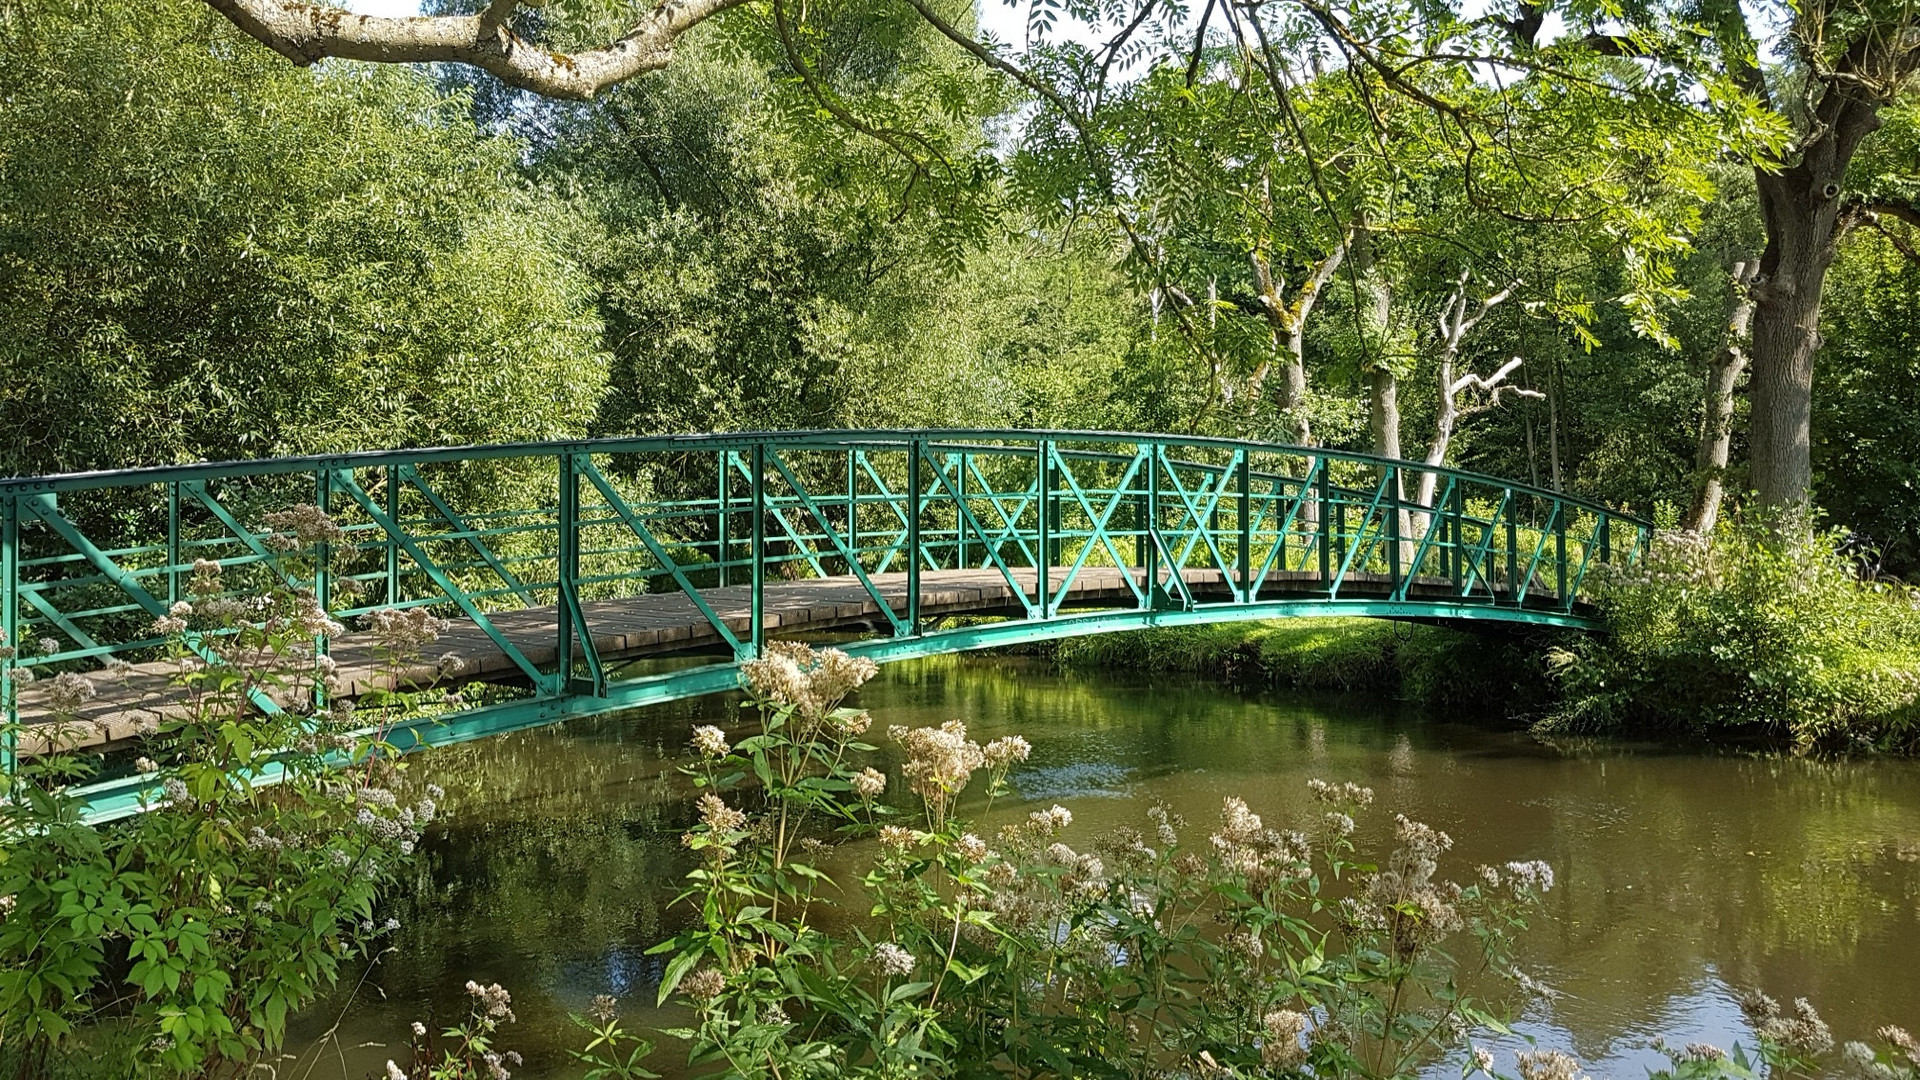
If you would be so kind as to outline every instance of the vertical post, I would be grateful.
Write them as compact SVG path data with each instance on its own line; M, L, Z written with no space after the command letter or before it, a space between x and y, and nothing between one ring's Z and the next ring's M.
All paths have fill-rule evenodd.
M857 448L850 446L846 450L845 477L847 550L852 553L849 559L848 574L853 573L858 562L857 523L858 507L856 493L857 478L856 463Z
M1237 452L1238 461L1237 476L1237 506L1236 511L1238 530L1236 549L1237 574L1239 582L1240 602L1246 604L1254 602L1251 574L1251 552L1252 534L1251 511L1250 454L1244 448Z
M398 579L399 575L399 548L398 537L388 533L385 542L386 603L390 606L397 604L399 599ZM400 492L401 470L399 465L388 465L386 472L386 515L395 528L401 527L400 508Z
M1509 512L1506 524L1507 581L1510 596L1518 598L1519 590L1517 550L1518 546L1518 534L1517 523L1509 502Z
M1596 527L1596 534L1595 541L1598 551L1599 560L1603 563L1612 563L1611 522L1610 515L1601 512Z
M14 650L19 646L18 624L19 592L19 508L17 495L0 496L0 643ZM4 706L4 715L0 717L7 726L0 740L0 772L10 779L15 766L18 713L13 673L16 661L12 652L0 652L0 706Z
M957 464L959 473L956 487L957 495L955 514L956 553L956 569L970 569L966 531L967 467L967 452L963 450L950 457Z
M924 444L917 438L910 441L910 458L908 472L908 519L907 626L909 634L916 635L920 632L921 550L922 482L921 460L924 454Z
M1565 504L1556 500L1554 512L1554 520L1556 551L1556 597L1564 603L1570 605L1571 599L1567 594L1568 578Z
M332 544L323 543L317 546L315 573L315 599L321 611L331 614ZM322 467L316 471L315 500L321 511L330 514L334 477L332 469ZM327 691L323 680L316 680L312 690L315 706L322 709L327 705ZM323 633L314 637L314 649L317 656L330 656L330 639Z
M1145 592L1150 607L1158 607L1160 546L1158 536L1160 520L1159 503L1159 483L1160 449L1158 444L1150 444L1147 448L1149 466L1146 499L1146 511L1143 535L1146 545L1146 571Z
M1052 604L1049 568L1054 560L1052 545L1052 500L1050 470L1051 442L1040 438L1036 443L1036 489L1038 496L1036 503L1038 515L1036 553L1038 557L1036 569L1037 594L1042 618L1052 617Z
M331 612L331 567L332 545L324 543L318 546L315 573L315 596L322 610ZM316 471L315 503L323 513L330 513L334 478L332 469L323 467ZM325 651L325 641L321 638L318 643L321 650Z
M169 606L181 599L179 587L180 581L181 548L180 535L180 497L179 482L166 483L168 500L167 553L168 572L167 577Z
M1387 468L1387 495L1389 510L1385 523L1388 553L1389 577L1394 595L1398 596L1403 571L1401 546L1402 538L1400 524L1402 505L1400 487L1399 466L1390 464Z
M1330 585L1332 573L1331 552L1332 528L1330 472L1326 458L1322 456L1314 460L1317 467L1317 504L1319 510L1317 524L1318 533L1316 546L1318 551L1320 580L1323 585Z
M731 559L730 508L730 471L732 451L723 449L717 452L718 474L716 506L717 510L716 533L716 560L719 564L718 583L722 588L732 585Z
M751 650L755 658L762 654L765 643L765 525L766 503L765 480L765 443L756 442L753 447L752 458L751 496L753 509L751 539L751 585L750 618Z
M847 468L849 513L848 524L848 549L854 553L854 557L857 561L860 556L859 499L857 494L858 474L857 466L863 461L863 451L856 447L850 448Z
M1444 569L1450 582L1452 595L1458 596L1465 569L1463 562L1465 551L1464 524L1464 489L1456 480L1451 494L1441 510L1446 515L1438 521L1445 529L1441 535L1446 545Z
M556 560L557 622L555 695L564 693L572 677L574 645L572 600L578 577L579 540L578 530L579 470L574 452L562 450L558 458L558 508Z

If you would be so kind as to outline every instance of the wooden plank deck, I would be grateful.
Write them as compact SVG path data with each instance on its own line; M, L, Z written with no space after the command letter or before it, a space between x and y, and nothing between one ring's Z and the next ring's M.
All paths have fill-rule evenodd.
M98 696L68 721L59 721L48 708L45 681L21 689L19 716L28 727L20 741L21 754L45 753L55 742L73 748L110 744L131 738L157 721L179 692L171 685L175 661L136 664L124 679L93 673ZM674 591L583 604L589 630L600 658L607 663L722 646L722 639L688 596ZM890 634L890 622L863 585L853 576L765 582L765 623L769 637L864 628ZM925 571L920 577L922 620L958 615L1025 614L1019 598L998 569ZM450 652L464 664L460 673L444 678L433 663L399 672L399 682L416 686L525 681L523 671L471 620L459 620L429 650L429 660ZM557 609L546 606L490 613L492 625L534 665L548 667L555 661ZM352 698L391 684L369 632L353 631L333 639L331 651L342 682L341 696ZM1143 583L1145 571L1088 566L1074 580L1063 605L1080 608L1133 607L1137 600L1122 575ZM701 596L735 635L750 633L751 591L747 585L701 590ZM1260 599L1308 599L1325 596L1321 577L1307 570L1269 573ZM1220 599L1231 595L1226 577L1216 570L1187 570L1182 577L1196 598ZM1342 596L1377 599L1389 594L1393 584L1386 575L1349 573L1342 585ZM906 573L872 575L873 584L894 611L904 613L907 597ZM1457 595L1443 578L1422 579L1414 583L1408 599L1456 599ZM1035 570L1017 569L1012 576L1030 598L1034 592ZM1054 588L1066 571L1053 569Z

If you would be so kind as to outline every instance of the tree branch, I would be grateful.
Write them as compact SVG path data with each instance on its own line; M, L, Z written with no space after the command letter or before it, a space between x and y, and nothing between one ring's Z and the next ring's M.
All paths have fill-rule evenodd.
M459 62L485 70L509 85L551 98L590 100L606 88L668 65L677 39L699 23L746 0L663 0L634 24L627 34L603 47L569 54L552 52L513 33L506 25L516 0L492 0L481 15L381 17L357 15L340 8L292 0L206 0L244 32L302 67L329 57L385 63Z

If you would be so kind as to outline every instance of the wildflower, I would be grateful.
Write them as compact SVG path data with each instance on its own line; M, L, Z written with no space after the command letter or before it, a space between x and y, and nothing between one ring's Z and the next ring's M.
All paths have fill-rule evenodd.
M917 964L917 959L897 944L889 942L875 946L873 953L873 960L882 977L903 977L910 974Z
M389 1080L408 1080L406 1071L404 1070L391 1059L386 1062L386 1074Z
M719 996L725 989L725 976L717 969L708 967L699 969L689 974L682 980L680 987L689 997L697 1001L707 1001Z
M1920 1041L1904 1029L1896 1026L1888 1025L1877 1030L1878 1037L1903 1053L1914 1065L1920 1065Z
M1225 852L1246 844L1259 836L1262 830L1262 819L1251 811L1242 799L1230 796L1223 800L1220 829L1213 834L1210 839L1216 849Z
M37 648L42 656L49 656L58 653L61 647L59 640L51 637L40 638Z
M1438 831L1423 823L1413 821L1402 815L1396 815L1396 836L1408 849L1425 858L1432 858L1450 849L1453 841L1445 832Z
M504 1019L510 1022L515 1019L510 1007L510 993L496 983L483 986L470 979L466 984L466 991L476 999L476 1006L490 1019Z
M1178 838L1169 808L1164 804L1156 804L1147 810L1148 817L1155 823L1157 839L1162 846L1170 848L1177 844Z
M1509 883L1516 890L1536 890L1543 893L1551 889L1554 881L1552 868L1547 862L1539 860L1528 862L1509 862L1505 868L1511 876Z
M510 1072L505 1067L503 1060L503 1055L497 1052L489 1051L482 1054L482 1061L487 1067L489 1080L510 1080Z
M462 694L450 691L443 694L441 698L442 705L448 708L456 709L464 706L465 700Z
M956 850L969 861L975 863L981 862L990 854L987 844L979 837L972 833L966 833L956 843Z
M419 1021L414 1021L410 1027L415 1037L423 1037L427 1034L427 1030L424 1024Z
M0 919L3 919L12 913L18 904L15 895L9 894L5 896L0 896Z
M782 1025L790 1023L789 1017L783 1008L778 1003L767 1006L762 1014L761 1021L766 1024L773 1025Z
M595 1020L604 1025L614 1020L618 1014L618 1000L614 996L606 994L599 994L594 997L589 1013Z
M1539 1051L1521 1051L1518 1055L1518 1067L1521 1080L1586 1080L1579 1072L1580 1067L1578 1061L1563 1052L1555 1050Z
M97 696L97 691L93 682L83 675L72 672L62 672L54 677L50 684L48 702L51 709L59 713L73 713Z
M1760 1040L1817 1055L1832 1049L1833 1041L1830 1029L1804 997L1793 1002L1793 1016L1786 1015L1777 1001L1762 992L1754 991L1744 996L1741 1006Z
M9 660L14 659L17 655L17 651L15 647L11 645L0 644L0 660Z
M315 597L303 596L299 599L292 623L303 635L311 637L322 637L338 635L345 632L344 625L333 619ZM411 609L424 613L425 609Z
M1727 1052L1712 1044L1704 1043L1692 1043L1685 1047L1680 1056L1680 1060L1687 1062L1709 1062L1723 1060L1728 1057Z
M167 802L174 806L189 806L193 801L185 782L176 777L169 777L163 784L163 793Z
M1073 817L1069 810L1056 804L1047 810L1034 812L1029 815L1029 823L1040 829L1050 833L1059 831L1071 825Z
M1472 1047L1470 1056L1475 1070L1491 1076L1495 1061L1492 1052L1485 1048L1477 1045Z
M910 730L896 726L888 732L908 752L908 759L901 769L913 791L929 801L944 804L945 800L965 787L974 771L987 762L984 751L978 744L967 739L964 721L952 720L938 727L927 727Z
M840 722L841 732L848 737L857 737L865 733L870 727L872 723L872 715L864 710L846 715Z
M264 514L266 526L276 534L275 538L284 548L290 539L295 546L309 547L342 542L348 537L346 531L320 507L312 504L299 504L282 511Z
M192 603L183 600L172 603L168 610L168 615L173 618L180 619L188 618L194 614L194 607Z
M1325 815L1325 821L1330 831L1336 835L1344 837L1352 834L1355 828L1355 823L1352 817L1344 813L1336 812L1330 812Z
M702 725L694 727L691 741L695 749L704 757L716 759L726 756L731 750L724 733L718 726Z
M186 631L187 625L184 619L172 616L164 616L154 620L150 627L151 632L163 636L169 636Z
M884 846L900 851L904 851L915 843L916 835L913 830L900 826L888 825L880 828L878 835L879 842Z
M792 658L786 655L770 654L747 662L741 666L741 677L747 688L753 695L783 706L799 707L810 698L810 683Z
M1021 736L1008 736L990 742L984 747L983 755L988 766L996 770L1003 770L1015 762L1028 760L1031 752L1031 745Z
M438 675L443 678L457 675L465 671L467 667L467 661L457 653L449 651L441 655L436 662L436 667Z
M708 793L701 796L698 802L703 823L714 833L726 833L738 831L747 825L747 815L742 811L727 806L723 800L716 795Z
M393 656L418 656L452 625L448 621L436 617L424 606L402 609L380 609L363 616L362 625L374 634L379 646Z
M1275 1010L1266 1014L1263 1020L1264 1035L1261 1047L1262 1062L1270 1068L1281 1069L1294 1067L1305 1060L1307 1050L1303 1039L1308 1027L1308 1019L1304 1014L1290 1010Z
M765 655L741 665L743 683L754 696L779 706L791 708L805 720L818 721L833 709L847 694L876 675L879 667L871 659L853 657L838 649L815 650L798 642L775 642L769 644Z
M143 756L136 758L135 764L135 768L138 773L145 774L149 774L157 772L159 768L158 764L153 759Z
M852 778L851 783L855 791L861 798L870 800L879 796L884 792L887 782L887 777L872 767L867 767Z

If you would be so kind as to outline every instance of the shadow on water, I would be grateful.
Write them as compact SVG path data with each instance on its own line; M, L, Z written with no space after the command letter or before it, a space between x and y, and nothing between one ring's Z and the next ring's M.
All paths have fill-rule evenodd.
M1035 752L1013 776L1016 798L993 817L1023 815L1034 804L1066 804L1082 839L1139 819L1148 804L1164 802L1199 826L1212 823L1224 795L1242 795L1273 824L1312 819L1305 779L1362 780L1379 793L1360 840L1380 842L1397 811L1451 832L1457 843L1443 870L1462 877L1479 864L1546 858L1557 872L1544 915L1522 939L1522 962L1558 995L1531 1008L1522 1031L1579 1056L1596 1076L1639 1076L1658 1060L1647 1040L1752 1042L1737 1008L1741 988L1813 999L1842 1038L1864 1037L1882 1024L1920 1021L1920 762L1832 762L1585 740L1548 742L1523 733L1414 714L1397 704L1350 696L1248 695L1190 679L1063 675L1018 657L942 657L890 667L859 696L881 726L965 719L976 738L1025 734ZM419 756L415 776L445 786L448 815L427 837L417 874L388 905L402 926L354 993L339 992L296 1024L295 1043L310 1042L343 1017L316 1076L369 1076L402 1050L412 1020L440 1027L465 1015L465 981L500 982L512 992L518 1019L503 1042L526 1056L520 1078L570 1075L564 1048L578 1044L565 1019L602 992L622 996L631 1023L667 1023L650 1005L662 964L645 950L672 932L679 915L671 902L689 860L678 838L692 818L691 787L674 769L692 723L741 721L735 701L715 698L578 721ZM656 1070L676 1056L670 1042L655 1055Z

